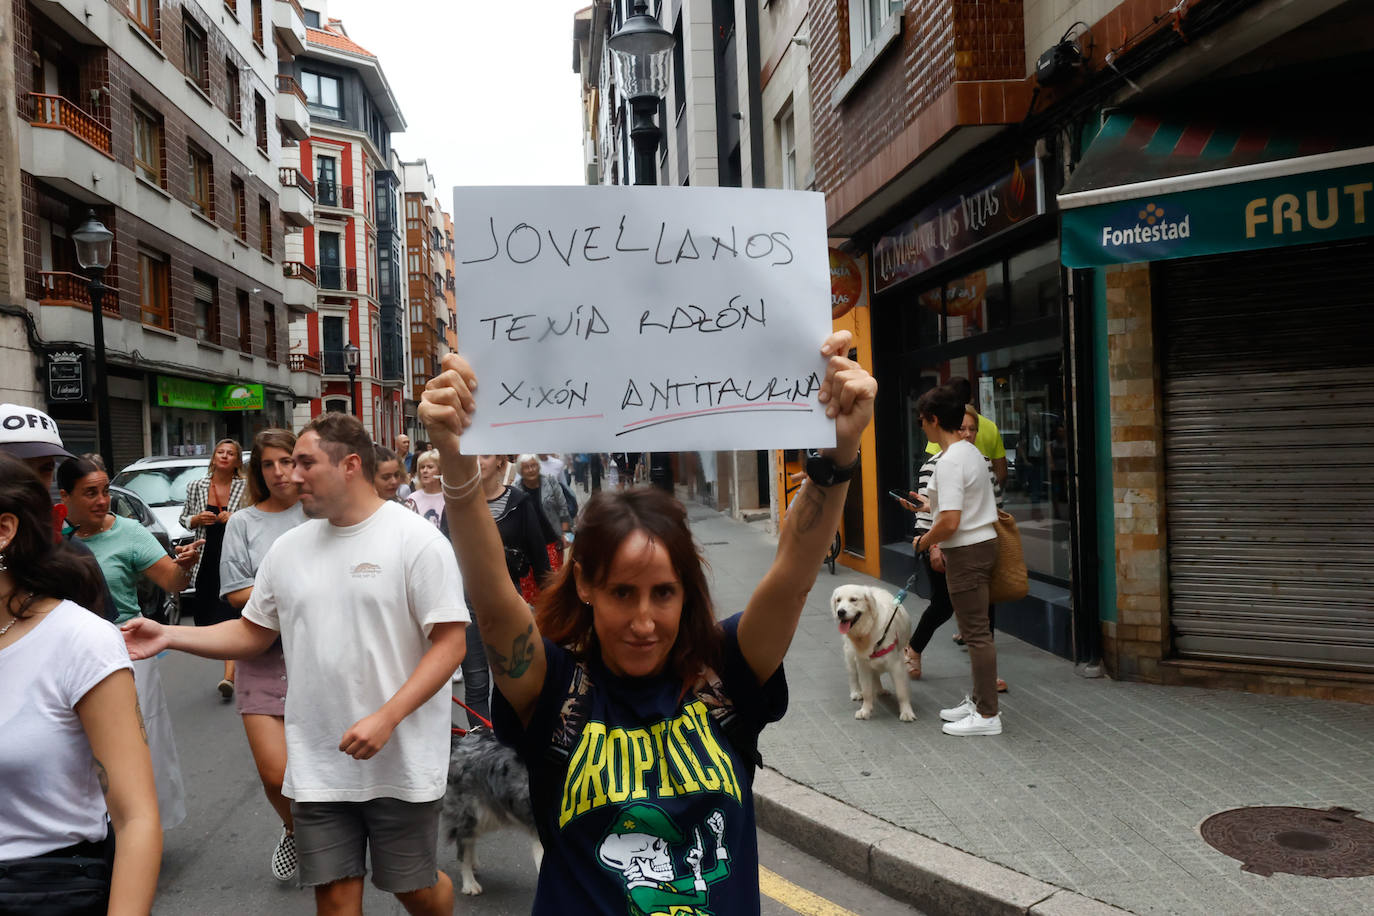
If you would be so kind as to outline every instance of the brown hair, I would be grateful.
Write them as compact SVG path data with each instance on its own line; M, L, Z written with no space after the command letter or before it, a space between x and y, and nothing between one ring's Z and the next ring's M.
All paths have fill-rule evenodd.
M362 472L369 483L375 478L376 461L373 443L363 424L356 417L331 410L316 416L300 433L313 431L320 437L322 450L327 454L332 464L338 465L350 454L357 454L360 459Z
M252 506L268 499L271 495L262 471L262 456L267 448L276 448L283 449L289 454L293 452L297 437L288 430L279 428L268 428L259 432L254 438L252 451L249 462L248 489Z
M682 584L684 599L678 634L668 658L668 666L685 686L694 682L703 665L719 667L722 633L715 619L705 575L705 563L688 528L686 511L681 503L658 488L645 487L593 494L580 514L570 562L546 580L536 606L536 622L542 635L584 657L599 652L593 624L593 608L579 600L573 569L580 565L585 579L599 586L607 582L616 552L625 539L638 530L664 547Z
M94 555L78 553L64 542L54 543L51 496L34 473L24 462L0 452L0 513L13 513L18 521L15 535L2 552L14 590L7 598L7 609L16 619L29 616L34 602L44 597L68 599L98 614L104 603L104 581ZM80 463L91 473L98 469L81 459L73 459L62 466Z

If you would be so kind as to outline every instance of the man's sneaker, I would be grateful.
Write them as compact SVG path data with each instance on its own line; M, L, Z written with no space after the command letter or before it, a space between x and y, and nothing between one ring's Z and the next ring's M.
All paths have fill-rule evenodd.
M282 836L271 857L270 866L273 877L280 881L288 881L294 878L296 874L298 861L294 836L284 828Z
M952 708L942 709L940 713L940 718L946 722L957 722L976 712L976 707L970 697L966 695L961 703Z
M1002 725L999 713L987 719L974 711L960 721L948 722L942 726L942 731L947 735L964 736L1000 735L1002 731Z

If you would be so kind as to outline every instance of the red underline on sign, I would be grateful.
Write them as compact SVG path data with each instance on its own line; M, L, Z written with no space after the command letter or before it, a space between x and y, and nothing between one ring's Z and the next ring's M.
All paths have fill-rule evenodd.
M572 420L599 419L604 418L604 414L597 414L593 415L587 415L549 418L541 418L517 421L512 421L489 424L493 428L534 423L557 422Z
M744 406L716 407L644 419L626 425L616 436L620 436L654 426L707 415L715 415L735 413L766 412L811 412L815 406L804 402L763 402L756 405Z

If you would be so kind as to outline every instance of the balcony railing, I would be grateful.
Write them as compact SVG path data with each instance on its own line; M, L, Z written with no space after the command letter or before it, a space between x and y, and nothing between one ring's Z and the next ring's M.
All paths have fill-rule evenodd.
M43 293L41 299L42 304L57 304L77 306L89 309L91 302L89 291L89 279L79 274L57 271L40 271L39 275ZM118 292L116 288L107 287L102 298L102 313L114 317L120 317Z
M295 372L308 372L314 374L321 374L322 369L320 356L316 354L300 353L293 352L288 355L289 370Z
M328 180L316 180L316 187L317 193L316 202L322 206L339 207L350 210L354 208L354 189L352 185L340 186L336 181Z
M305 176L297 169L293 167L279 167L279 182L283 188L297 188L304 192L312 201L316 201L316 185L312 180Z
M276 74L276 86L278 93L285 93L297 96L302 103L307 103L308 100L304 92L296 81L293 76L286 74Z
M92 116L70 101L60 96L35 93L29 93L32 110L30 123L36 127L64 130L106 155L111 155L111 134L109 129L101 124Z
M288 279L300 279L319 286L316 269L312 266L301 262L283 262L283 276Z
M333 290L346 290L354 292L358 290L357 268L345 268L335 265L320 265L317 270L319 288Z
M323 350L320 355L322 360L323 374L332 375L348 375L343 350Z

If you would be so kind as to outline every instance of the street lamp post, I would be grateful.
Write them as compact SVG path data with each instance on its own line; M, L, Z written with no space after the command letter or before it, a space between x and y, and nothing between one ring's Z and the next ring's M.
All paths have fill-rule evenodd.
M96 409L99 433L99 449L107 471L112 477L115 472L110 416L103 320L103 295L106 289L102 278L111 260L113 233L97 219L95 212L91 209L85 222L72 233L78 262L83 269L90 272L89 288L92 322Z
M357 394L355 387L355 381L359 365L360 353L359 348L350 342L343 347L343 357L349 380L349 394L352 405L352 415L360 416Z
M606 43L612 53L618 90L631 108L630 135L634 148L635 185L656 185L657 152L662 132L655 119L659 105L667 92L670 58L674 42L672 34L663 28L655 17L651 16L644 0L636 0L633 13Z

